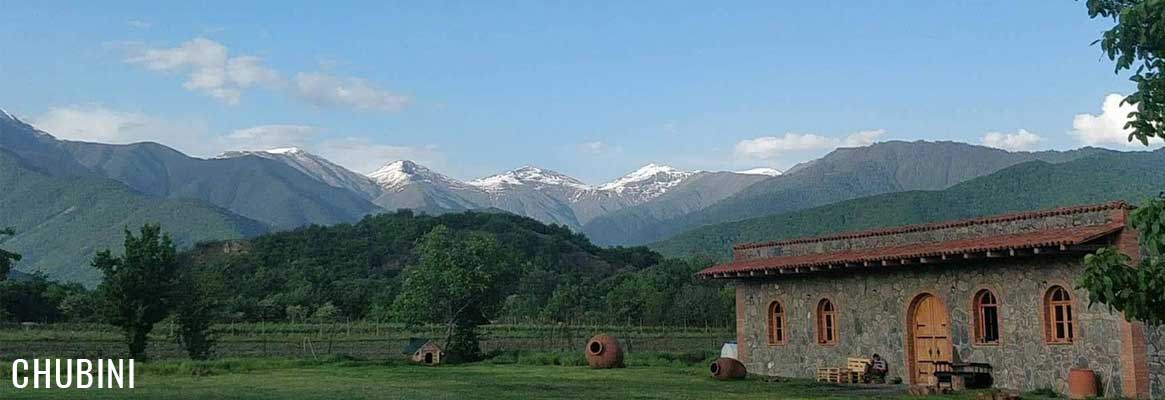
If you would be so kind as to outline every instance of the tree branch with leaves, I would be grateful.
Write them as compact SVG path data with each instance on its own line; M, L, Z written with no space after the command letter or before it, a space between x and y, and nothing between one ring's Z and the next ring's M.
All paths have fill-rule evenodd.
M1153 137L1165 139L1165 61L1162 57L1165 53L1165 0L1087 0L1087 7L1090 18L1110 18L1116 23L1096 41L1109 59L1115 62L1115 74L1128 70L1134 71L1129 79L1136 84L1137 90L1125 98L1123 103L1135 106L1136 110L1130 113L1125 128L1130 130L1129 141L1136 140L1147 146Z
M1149 201L1132 212L1129 218L1129 226L1139 232L1139 244L1145 256L1134 266L1131 257L1112 247L1103 248L1084 257L1085 272L1079 279L1079 287L1088 290L1090 302L1105 304L1111 310L1122 312L1127 319L1141 321L1153 325L1165 325L1165 194Z

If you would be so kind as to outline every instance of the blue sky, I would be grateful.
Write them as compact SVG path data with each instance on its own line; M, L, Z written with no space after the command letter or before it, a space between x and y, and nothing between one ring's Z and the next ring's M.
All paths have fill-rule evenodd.
M62 138L111 142L157 141L201 157L224 151L298 145L363 173L395 158L410 158L464 180L530 164L556 170L593 183L611 179L652 161L686 169L733 170L764 166L784 169L836 148L882 140L953 140L1020 150L1069 149L1088 144L1123 149L1122 111L1107 95L1133 88L1091 44L1112 22L1088 19L1084 3L1071 1L833 2L581 2L549 1L290 4L286 2L177 2L159 8L156 2L42 2L6 3L0 23L0 106Z

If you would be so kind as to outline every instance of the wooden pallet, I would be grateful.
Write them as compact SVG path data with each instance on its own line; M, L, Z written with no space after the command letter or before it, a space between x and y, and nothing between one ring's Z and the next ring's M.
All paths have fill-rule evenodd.
M841 368L818 368L817 371L816 380L819 382L840 383L841 379Z

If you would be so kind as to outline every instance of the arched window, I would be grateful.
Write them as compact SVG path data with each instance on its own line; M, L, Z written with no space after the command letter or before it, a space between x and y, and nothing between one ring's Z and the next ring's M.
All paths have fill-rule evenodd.
M782 345L786 343L785 316L785 311L782 304L778 301L774 301L769 305L768 318L768 343L771 345Z
M1073 312L1072 308L1073 304L1070 293L1066 289L1061 286L1052 286L1045 297L1045 320L1046 334L1048 343L1063 344L1068 343L1072 343L1075 337L1075 328Z
M997 298L994 293L985 289L978 292L974 298L975 343L980 344L998 344L1000 335L999 316L999 303Z
M824 345L831 345L837 343L837 318L835 306L829 299L822 299L819 303L817 309L817 335L818 343Z

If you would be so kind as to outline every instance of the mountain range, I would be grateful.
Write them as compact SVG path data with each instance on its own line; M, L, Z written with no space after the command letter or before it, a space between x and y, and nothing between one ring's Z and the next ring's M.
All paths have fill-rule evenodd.
M14 228L18 234L1 244L25 256L16 268L23 272L43 272L54 278L94 284L100 275L87 264L97 250L119 247L122 229L150 222L161 223L182 247L206 240L240 238L312 225L352 223L373 214L403 209L434 215L471 210L503 211L563 226L602 246L648 244L670 255L722 255L731 243L741 240L850 227L948 217L1073 200L1088 201L1135 194L1159 180L1129 180L1104 169L1105 162L1134 168L1151 167L1161 152L1122 152L1093 148L1065 151L1013 152L956 142L882 142L862 147L842 148L781 173L767 168L736 172L687 171L653 163L607 183L589 184L553 170L530 166L463 182L409 160L391 160L367 175L356 173L315 154L293 147L259 151L230 151L211 158L192 157L158 143L108 144L61 140L0 110L0 184L0 226ZM1010 182L1029 182L1046 190L1008 196L998 192ZM1091 182L1093 186L1065 185L1053 189L1037 179ZM968 204L958 198L979 199L983 204ZM1109 182L1117 187L1097 192ZM889 210L878 201L898 207Z
M529 166L467 182L459 181L408 160L393 161L365 176L296 147L258 151L230 151L208 159L192 157L158 143L109 144L62 140L0 110L0 150L4 151L0 174L9 179L17 177L0 204L0 226L13 226L19 233L5 243L26 255L17 269L92 283L97 273L86 265L94 252L118 244L122 227L139 225L150 220L103 218L96 214L61 225L60 212L95 211L94 205L123 201L124 215L157 215L143 210L169 209L169 217L155 216L185 245L204 240L244 237L268 231L292 229L310 224L325 225L354 222L366 216L400 208L433 214L481 209L501 210L580 230L583 224L614 211L672 197L677 193L702 193L678 204L684 210L700 209L778 172L766 169L741 172L684 171L652 164L606 184L590 185L552 170ZM53 251L54 246L67 247L45 232L68 232L77 251ZM70 185L81 193L65 197L52 189ZM34 178L52 184L29 184ZM173 221L176 216L189 216L187 220ZM104 208L105 216L119 215Z
M862 147L840 148L819 159L798 165L785 172L729 194L714 204L684 213L660 212L673 208L664 206L666 198L641 207L631 207L594 219L581 230L599 244L642 244L661 240L697 227L810 208L841 201L879 194L913 190L938 190L1018 164L1035 160L1059 163L1114 151L1090 147L1066 151L1015 152L955 142L889 141Z

